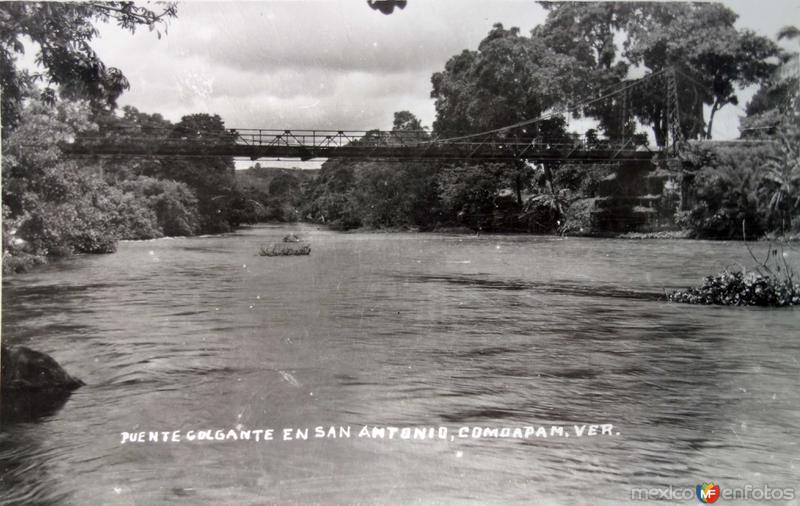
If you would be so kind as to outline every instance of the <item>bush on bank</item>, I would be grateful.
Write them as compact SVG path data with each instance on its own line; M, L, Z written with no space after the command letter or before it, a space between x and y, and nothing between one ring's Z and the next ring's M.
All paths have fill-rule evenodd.
M677 223L690 231L692 237L715 239L743 239L742 222L746 223L747 238L757 238L767 234L786 237L800 233L800 127L798 115L786 115L782 123L774 127L777 131L774 135L757 141L726 145L688 145L682 154L685 172L684 180L689 209L677 215Z

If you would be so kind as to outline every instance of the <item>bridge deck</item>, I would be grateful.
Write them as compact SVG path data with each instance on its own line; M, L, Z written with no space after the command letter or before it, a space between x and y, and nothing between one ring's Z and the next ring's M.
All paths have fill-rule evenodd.
M510 160L594 162L607 161L649 161L657 152L633 149L629 144L591 143L583 141L551 143L535 140L524 142L511 139L490 138L456 142L447 142L430 139L426 132L378 132L259 130L228 130L214 135L174 132L169 137L155 138L132 134L110 137L82 137L70 144L62 145L63 152L74 155L141 156L224 156L245 157L255 160L261 158L298 158L304 160L319 158L333 158L419 160L465 160L506 161Z

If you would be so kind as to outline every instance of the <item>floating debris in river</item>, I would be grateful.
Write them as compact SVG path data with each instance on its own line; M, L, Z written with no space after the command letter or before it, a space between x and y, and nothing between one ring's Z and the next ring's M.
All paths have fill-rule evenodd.
M282 242L280 243L274 243L267 245L261 247L259 253L262 256L284 256L309 255L311 250L310 244L298 242Z
M758 306L773 306L778 307L800 305L800 285L795 283L790 279L779 279L770 276L753 273L746 274L740 271L730 272L726 271L715 276L706 276L702 286L683 290L677 290L667 295L670 301L693 304L717 305Z

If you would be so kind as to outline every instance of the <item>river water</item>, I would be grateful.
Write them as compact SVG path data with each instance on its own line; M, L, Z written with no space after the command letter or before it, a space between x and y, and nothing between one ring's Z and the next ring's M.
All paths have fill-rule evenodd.
M77 257L28 274L8 277L3 284L2 340L47 352L87 384L62 404L31 417L4 421L0 437L0 497L10 504L61 504L476 503L630 503L634 487L693 487L706 480L723 487L800 487L800 310L701 307L664 303L663 290L693 285L727 265L754 263L742 244L693 241L637 241L519 236L414 234L344 234L308 227L259 226L230 235L123 243L115 255ZM459 438L460 430L563 426L574 437ZM258 247L299 229L313 246L309 257L258 257ZM187 433L210 429L275 429L273 441L189 441ZM358 438L364 426L447 428L445 439ZM182 442L122 443L121 432L178 431ZM613 433L578 437L574 425L613 424ZM312 428L309 440L283 440L283 429ZM313 438L317 425L344 437ZM791 250L787 259L798 264L798 251Z

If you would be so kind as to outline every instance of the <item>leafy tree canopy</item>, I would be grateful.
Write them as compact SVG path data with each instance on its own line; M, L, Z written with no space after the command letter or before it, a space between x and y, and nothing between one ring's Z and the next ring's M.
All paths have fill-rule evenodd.
M394 117L392 131L422 131L426 127L423 127L421 121L411 112L405 110L403 111L394 112Z
M22 99L34 93L34 82L41 80L46 83L41 97L52 103L57 90L64 98L87 98L97 107L114 108L119 95L130 86L120 69L105 66L89 43L99 34L96 25L102 22L115 21L119 27L133 32L141 25L155 31L178 13L175 3L165 4L162 10L157 12L129 1L115 2L0 2L0 85L2 89L2 112L4 137L9 127L16 125L19 118ZM17 57L24 52L28 39L37 46L36 63L45 69L43 74L33 74L17 67Z
M590 89L624 79L630 67L644 68L648 74L675 67L690 78L678 80L683 135L692 138L711 135L715 113L727 104L738 104L737 88L762 82L770 77L776 66L780 50L774 42L751 31L737 29L734 25L738 15L722 4L704 3L614 2L606 3L540 2L548 12L547 22L533 33L542 37L558 52L570 55L599 71L588 85ZM652 127L658 143L664 145L667 128L664 86L644 91L633 103L633 112L640 121ZM588 114L599 118L608 131L607 111L597 108ZM711 108L709 120L705 122L703 116L703 104Z
M453 57L446 63L444 71L435 73L432 77L433 89L431 95L435 100L437 118L434 124L434 131L441 136L461 135L501 127L538 116L550 108L564 102L566 97L575 91L582 77L578 59L571 55L555 53L541 38L520 36L518 28L505 29L502 24L496 24L479 46L477 51L465 51ZM538 136L541 125L535 124L522 134L531 137Z
M498 23L480 44L477 51L466 50L450 59L443 70L432 75L432 91L437 113L433 131L445 136L460 135L498 128L537 117L548 111L564 110L581 99L594 96L623 81L636 68L648 75L675 68L681 72L677 80L682 133L686 138L710 137L715 113L725 105L738 103L737 89L769 79L776 68L781 51L773 41L733 26L738 15L723 5L702 3L609 2L540 2L548 12L547 20L525 37L516 28L506 29ZM630 137L635 133L635 120L652 128L658 144L665 145L669 129L666 79L652 79L649 85L585 107L577 113L598 119L603 132L611 138ZM543 126L537 122L520 135L536 137ZM703 114L704 105L710 108L710 117L706 123Z
M747 117L742 121L741 128L742 136L750 138L756 137L773 136L780 134L779 130L791 127L795 130L800 124L800 55L795 52L784 51L781 55L782 64L759 89L747 105ZM778 39L800 40L800 30L793 26L786 26L779 31Z

